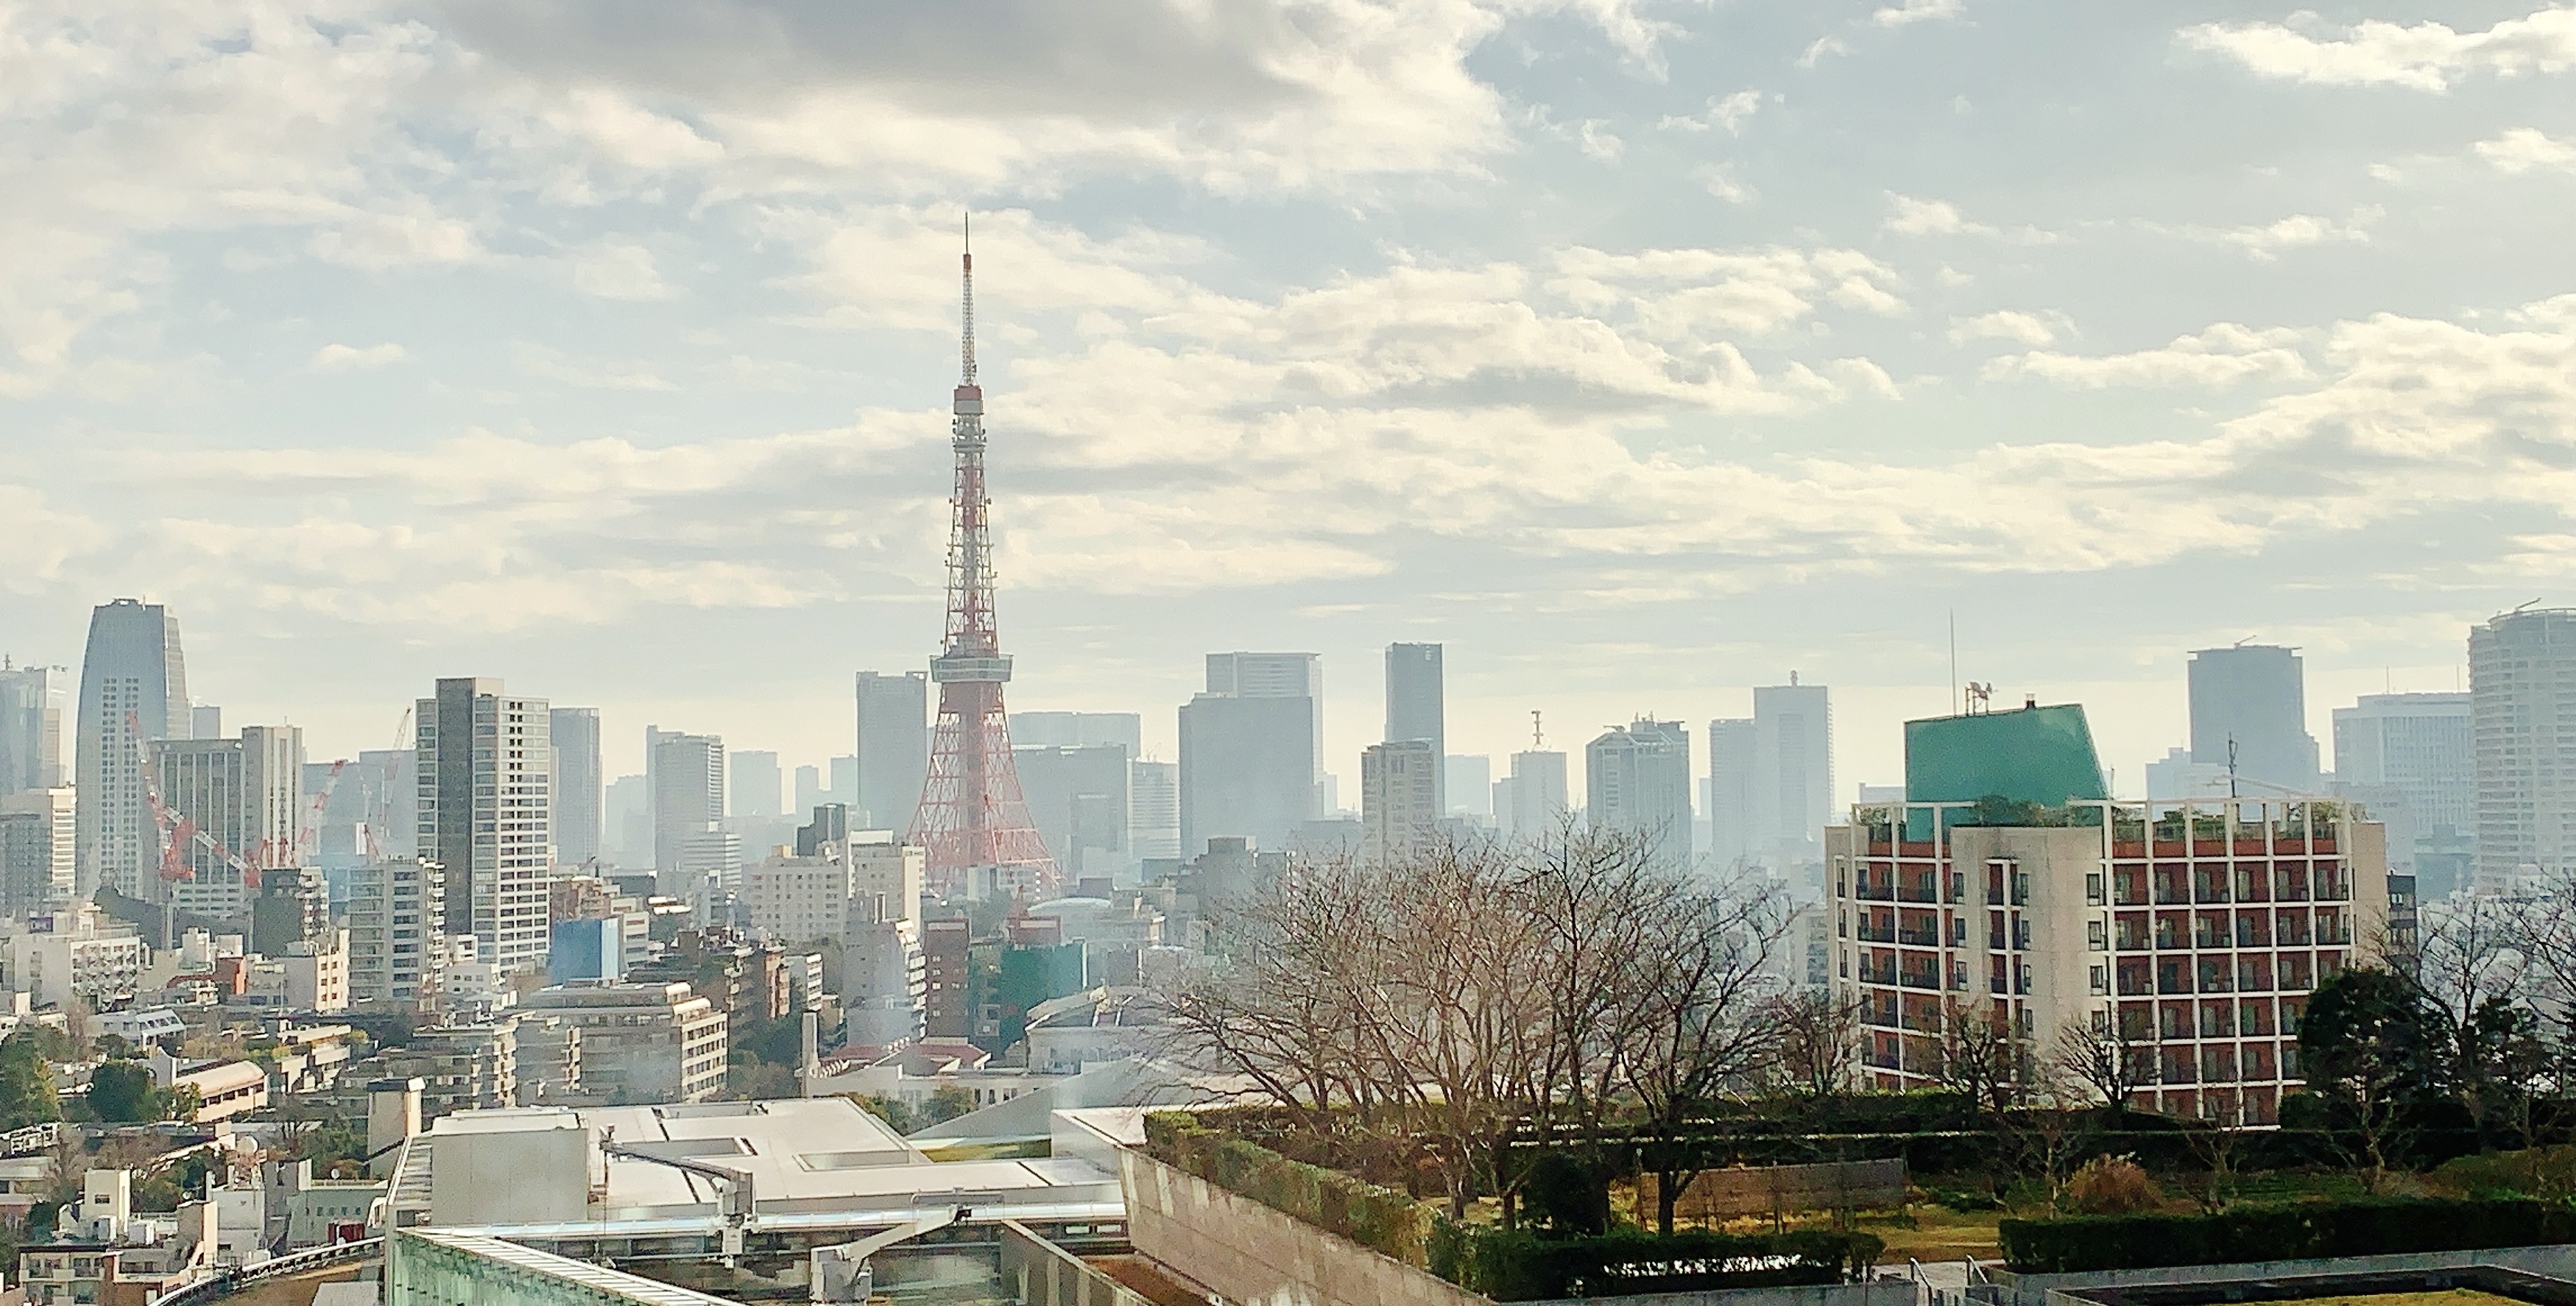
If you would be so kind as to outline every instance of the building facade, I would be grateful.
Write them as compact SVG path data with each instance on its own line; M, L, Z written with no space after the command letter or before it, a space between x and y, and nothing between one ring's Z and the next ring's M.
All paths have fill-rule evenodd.
M146 742L164 807L187 834L173 851L189 877L166 884L165 900L186 911L225 919L238 915L257 888L255 877L263 869L297 865L299 829L303 811L303 742L300 728L249 726L233 739L178 739Z
M930 746L928 673L920 671L895 674L861 671L856 676L856 748L852 783L843 796L860 808L859 826L909 832L927 780Z
M1494 812L1499 832L1522 840L1541 837L1556 829L1571 811L1566 753L1535 748L1514 753L1510 759L1511 773L1494 785Z
M435 697L419 700L417 732L417 844L421 856L445 868L444 931L451 940L470 935L481 941L480 955L505 973L542 968L548 936L548 881L551 869L550 710L545 700L509 697L495 678L439 679Z
M39 666L20 667L0 660L0 797L19 792L65 787L68 777L63 764L65 713L69 692L69 675L64 669Z
M2415 876L2422 896L2435 899L2467 886L2448 873L2428 876L2447 850L2474 838L2476 815L2476 748L2471 693L2416 693L2361 696L2353 707L2336 709L2333 715L2335 793L2364 804L2370 815L2387 826L2391 874Z
M2237 792L2264 795L2305 795L2319 790L2319 750L2306 725L2303 662L2294 649L2278 646L2244 644L2192 652L2188 669L2191 756L2194 762L2227 769L2240 781Z
M2280 1098L2304 1085L2295 1032L2310 993L2338 971L2373 960L2387 929L2388 893L2383 828L2330 801L2247 800L2206 805L2074 803L2049 811L2066 824L1973 826L1975 804L1910 803L1853 809L1851 824L1829 828L1826 841L1834 939L1833 992L1863 1013L1862 1076L1875 1089L1932 1087L1945 1058L1968 1046L1966 1022L2000 1022L2020 1056L2034 1062L2053 1053L2070 1028L2094 1031L2146 1067L2132 1102L2139 1110L2257 1125L2277 1122Z
M0 796L0 916L16 917L63 910L73 902L76 881L77 797L69 787L24 790Z
M557 861L567 866L579 866L598 859L602 851L604 774L599 710L586 707L553 707L548 711L551 764L549 799L550 820Z
M1432 743L1434 757L1446 758L1444 648L1436 643L1392 643L1385 649L1385 692L1384 741L1391 743L1420 740ZM1444 816L1450 808L1446 776L1434 771L1437 813Z
M84 657L75 742L77 879L81 893L102 886L158 900L159 838L146 792L143 743L189 734L190 712L177 618L161 605L121 598L94 610Z
M651 748L655 870L667 874L681 872L690 840L719 828L726 811L726 754L720 736L656 731L647 731Z
M349 997L352 1004L368 1007L408 1008L434 996L446 952L445 937L447 879L440 865L420 858L380 858L361 867L350 875L347 911Z
M1434 740L1408 739L1373 745L1363 752L1361 763L1362 815L1362 857L1382 863L1396 862L1427 852L1437 840L1441 815L1439 773L1444 761Z
M521 1005L528 1015L559 1018L579 1032L581 1077L585 1095L610 1103L707 1102L723 1092L728 1052L727 1017L706 997L693 993L688 983L660 984L572 984L545 988L529 996Z
M1015 739L1014 762L1031 820L1068 880L1091 876L1113 876L1133 869L1135 862L1129 845L1131 760L1134 755L1123 742L1064 745L1032 745Z
M1754 863L1760 842L1754 817L1754 774L1758 765L1758 731L1752 718L1712 718L1707 727L1708 775L1704 794L1710 842L1708 853L1715 865L1726 866Z
M1822 862L1821 835L1834 810L1834 772L1832 762L1832 723L1829 693L1825 686L1800 684L1794 672L1788 685L1756 687L1753 691L1755 751L1750 787L1753 857L1763 864L1783 871Z
M1182 858L1203 854L1211 838L1242 837L1268 848L1279 848L1311 813L1317 777L1314 700L1300 696L1219 692L1213 686L1234 681L1217 675L1218 658L1255 655L1210 655L1210 688L1179 709L1179 819Z
M1672 868L1687 868L1693 861L1689 733L1677 722L1662 722L1640 718L1627 727L1610 729L1586 746L1587 818L1593 829L1622 831L1646 840L1658 862Z
M1179 860L1181 845L1179 829L1179 772L1175 763L1156 761L1137 761L1130 764L1129 808L1131 848L1136 860Z
M2472 630L2469 643L2477 802L2476 891L2511 894L2576 873L2576 608L2505 613Z

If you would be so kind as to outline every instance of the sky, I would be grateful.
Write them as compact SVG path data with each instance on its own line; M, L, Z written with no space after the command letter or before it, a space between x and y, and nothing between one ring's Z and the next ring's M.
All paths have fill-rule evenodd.
M2183 733L2185 651L2250 638L2303 649L2313 731L2357 693L2460 688L2467 627L2524 601L2576 603L2576 9L2479 0L2105 5L2046 0L950 0L0 0L0 651L76 667L91 605L134 594L178 611L195 695L239 722L301 723L316 759L390 745L404 707L441 675L499 675L516 692L603 709L612 771L637 769L647 723L816 763L850 748L852 672L921 668L940 637L961 219L972 211L1011 706L1141 712L1148 751L1166 758L1207 650L1312 649L1326 658L1328 763L1351 801L1359 749L1379 736L1383 644L1444 642L1452 753L1525 748L1533 710L1556 748L1646 713L1703 727L1789 675L1834 687L1840 787L1900 778L1901 720L1949 711L1953 621L1960 678L2087 708L2122 792Z

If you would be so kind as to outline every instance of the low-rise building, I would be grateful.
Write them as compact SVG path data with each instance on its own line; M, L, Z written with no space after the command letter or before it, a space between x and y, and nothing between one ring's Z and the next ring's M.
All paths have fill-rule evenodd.
M723 1091L728 1053L727 1018L708 998L694 993L687 983L654 984L575 983L541 989L521 1004L525 1013L560 1017L579 1032L582 1095L604 1103L707 1101Z
M7 939L7 982L14 991L28 993L33 1007L64 1006L76 997L98 1006L131 997L146 963L147 946L131 927L109 924L95 906L82 902L66 912L27 917Z
M1028 1069L1044 1074L1071 1075L1086 1068L1161 1053L1171 1046L1177 1032L1162 1004L1141 988L1105 987L1036 1004L1027 1012Z
M157 1086L167 1091L193 1090L199 1103L194 1118L203 1124L266 1109L271 1101L267 1071L254 1062L243 1060L183 1060L158 1047L144 1059Z

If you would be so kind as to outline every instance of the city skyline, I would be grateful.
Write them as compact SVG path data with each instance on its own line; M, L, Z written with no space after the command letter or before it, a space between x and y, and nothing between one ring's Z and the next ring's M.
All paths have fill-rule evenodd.
M2362 692L2461 690L2462 632L2532 596L2568 603L2571 253L2556 236L2576 136L2559 7L2395 4L2313 17L2253 2L2081 15L2034 4L1664 7L1619 3L1404 10L1389 25L1187 24L1151 5L1072 33L1098 61L1006 55L1007 106L932 95L955 52L875 10L809 14L796 78L745 79L750 38L648 12L602 43L579 5L511 22L475 9L342 8L39 28L92 58L37 86L5 155L20 248L0 309L0 402L14 414L0 650L68 666L91 605L138 594L185 614L202 693L238 720L300 725L316 758L387 746L403 703L441 676L493 675L602 710L609 773L641 771L637 725L669 720L810 763L848 751L833 723L852 670L921 668L939 635L954 225L972 207L986 258L987 369L1012 402L995 427L996 559L1021 708L1139 712L1147 755L1171 760L1200 650L1308 648L1336 669L1320 753L1349 804L1360 750L1381 731L1364 666L1389 642L1445 644L1448 752L1507 757L1536 707L1574 743L1618 721L1747 716L1744 689L1796 671L1836 692L1838 797L1897 773L1898 720L1949 710L1951 615L1964 678L2088 708L2122 792L2181 735L2182 652L2256 637L2305 650L2311 736ZM131 128L112 137L76 130L109 104ZM150 173L148 199L105 182Z

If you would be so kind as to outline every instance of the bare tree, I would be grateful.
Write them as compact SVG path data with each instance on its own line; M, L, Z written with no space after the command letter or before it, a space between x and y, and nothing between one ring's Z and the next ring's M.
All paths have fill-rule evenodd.
M1699 1148L1685 1138L1727 1091L1742 1091L1772 1068L1779 1043L1768 958L1786 929L1785 905L1765 889L1751 888L1741 892L1711 891L1682 896L1658 930L1656 959L1619 1053L1623 1081L1638 1100L1648 1129L1657 1135L1658 1229L1670 1234L1678 1197L1703 1166Z
M2024 1049L2013 1028L2010 1013L1999 1004L1956 999L1945 1001L1939 1011L1935 1062L1929 1069L1936 1082L1968 1099L1972 1109L1995 1119L2018 1099L2024 1079Z
M2103 1106L2124 1111L2136 1091L2156 1081L2158 1074L2158 1051L2153 1041L2124 1038L2115 1021L2106 1021L2098 1027L2086 1021L2066 1024L2046 1057L2049 1076L2054 1080L2083 1087Z
M1840 999L1828 991L1802 990L1774 999L1772 1022L1779 1038L1771 1081L1787 1091L1818 1100L1849 1089L1862 1042L1862 1007L1857 999Z

